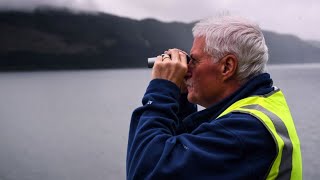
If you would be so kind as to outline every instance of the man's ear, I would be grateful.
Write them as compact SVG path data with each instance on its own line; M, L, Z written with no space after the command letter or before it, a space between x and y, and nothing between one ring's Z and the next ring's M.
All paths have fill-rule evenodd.
M221 67L222 74L223 78L223 80L227 80L234 76L236 73L237 68L238 64L238 60L236 56L231 54L229 54L222 58L220 62L222 66Z

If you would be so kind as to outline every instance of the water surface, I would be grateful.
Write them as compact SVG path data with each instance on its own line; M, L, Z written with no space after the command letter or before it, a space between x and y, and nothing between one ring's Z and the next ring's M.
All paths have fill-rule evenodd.
M0 73L0 180L86 180L125 179L125 161L128 130L131 112L141 104L141 98L150 79L150 69L128 69L126 70L60 71L54 72L40 72ZM319 149L319 125L320 109L318 105L320 98L317 92L320 88L320 64L310 65L278 65L270 66L269 70L274 80L276 86L283 90L293 115L302 146L304 169L304 179L316 179L320 176Z

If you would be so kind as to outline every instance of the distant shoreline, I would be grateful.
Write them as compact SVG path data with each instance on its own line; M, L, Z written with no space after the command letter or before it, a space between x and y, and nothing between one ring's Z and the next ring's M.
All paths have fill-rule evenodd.
M16 69L0 70L0 73L18 73L41 72L64 72L69 71L67 72L76 71L111 71L126 70L130 71L131 70L150 70L151 72L151 69L146 67L131 67L133 68L128 67L124 67L122 68L69 68L49 69ZM269 69L283 69L284 67L290 69L298 69L302 68L313 69L320 68L320 63L295 63L291 64L268 64L267 67Z
M191 48L193 41L192 28L194 23L173 22L169 23L162 22L155 19L134 20L113 15L101 13L97 14L76 14L64 9L48 9L44 8L31 12L7 11L0 11L0 57L0 72L15 72L81 70L147 68L147 58L160 54L167 48L174 47L187 51ZM263 30L269 53L269 62L271 66L275 65L286 66L291 63L319 63L320 49L318 41L305 41L294 35L288 34L283 34L271 31ZM289 67L294 67L297 65L289 65ZM314 64L309 65L313 68Z

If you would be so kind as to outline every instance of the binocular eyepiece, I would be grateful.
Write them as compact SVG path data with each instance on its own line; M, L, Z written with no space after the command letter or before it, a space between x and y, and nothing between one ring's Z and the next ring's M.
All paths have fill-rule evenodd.
M154 66L155 60L156 62L157 57L150 57L152 58L148 58L147 62L148 64L148 68L152 68ZM192 58L188 55L186 55L187 61L187 63L189 63L191 59ZM171 58L171 57L169 54L170 58Z

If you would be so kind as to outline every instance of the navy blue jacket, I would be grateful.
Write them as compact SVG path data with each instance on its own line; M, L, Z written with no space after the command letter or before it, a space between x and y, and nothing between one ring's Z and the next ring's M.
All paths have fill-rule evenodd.
M223 180L244 179L264 179L268 173L271 166L276 156L276 146L271 135L262 123L257 119L251 115L240 113L230 113L216 119L225 109L235 102L246 97L253 95L261 95L269 93L273 90L272 81L269 74L265 73L255 77L250 80L238 90L230 96L206 109L196 112L196 106L188 102L185 95L181 95L178 87L173 83L166 80L156 79L151 81L147 89L142 101L143 106L138 108L133 112L130 127L127 154L127 179L219 179Z

